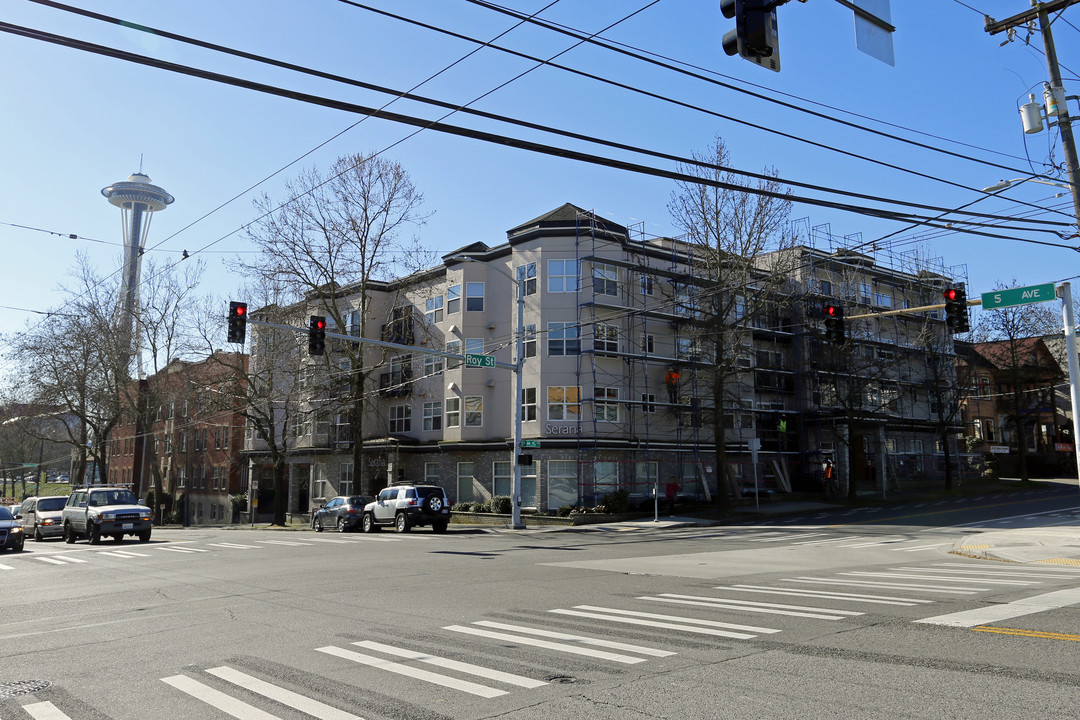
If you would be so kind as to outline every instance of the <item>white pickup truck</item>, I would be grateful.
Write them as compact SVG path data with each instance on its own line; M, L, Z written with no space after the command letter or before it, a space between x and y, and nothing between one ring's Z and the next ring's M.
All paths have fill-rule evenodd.
M127 535L137 536L140 542L148 542L151 537L151 508L139 504L133 492L124 487L100 485L76 488L72 491L62 512L63 536L66 543L73 543L80 537L85 537L90 544L98 544L103 536L108 536L118 543Z

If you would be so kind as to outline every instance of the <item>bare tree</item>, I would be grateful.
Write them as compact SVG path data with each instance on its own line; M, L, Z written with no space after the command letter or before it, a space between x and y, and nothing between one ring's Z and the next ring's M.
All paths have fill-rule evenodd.
M377 156L354 155L340 158L325 175L315 170L303 173L285 186L291 200L279 206L265 195L255 204L260 216L249 228L249 237L262 251L255 261L237 263L250 278L272 279L280 284L286 297L327 317L332 328L362 337L372 337L371 330L395 322L413 318L376 317L371 291L393 276L406 274L430 257L402 237L407 229L421 225L426 218L421 211L423 197L401 165ZM363 493L373 494L374 480L362 472L365 406L372 377L385 360L385 354L354 343L331 343L321 362L321 386L329 388L344 382L347 390L312 410L324 412L335 405L350 417L353 465Z
M740 380L747 372L740 360L752 352L750 338L755 324L779 324L787 314L780 311L791 299L794 238L786 232L792 203L769 194L785 193L782 183L770 178L753 181L727 170L731 156L723 140L718 136L704 154L694 153L691 158L700 163L681 166L680 172L746 189L742 190L680 181L667 206L674 223L684 232L705 283L683 294L689 306L675 309L695 322L688 330L700 346L707 349L708 367L701 369L711 393L713 438L720 479L718 502L727 505L725 432L722 417L725 407L738 402Z

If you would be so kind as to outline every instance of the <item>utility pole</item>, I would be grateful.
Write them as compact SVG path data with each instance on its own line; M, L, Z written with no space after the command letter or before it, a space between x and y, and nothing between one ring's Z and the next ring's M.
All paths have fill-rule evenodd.
M1010 30L1016 27L1029 24L1038 19L1043 40L1052 91L1063 88L1061 76L1049 19L1049 13L1060 11L1080 1L1080 0L1054 0L1050 2L1034 2L1031 9L1001 21L995 21L987 15L984 28L991 35ZM1077 231L1080 233L1080 167L1066 100L1062 97L1057 118L1078 227Z

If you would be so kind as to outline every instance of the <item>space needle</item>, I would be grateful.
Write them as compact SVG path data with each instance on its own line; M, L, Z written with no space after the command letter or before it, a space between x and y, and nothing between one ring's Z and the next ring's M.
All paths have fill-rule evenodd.
M125 250L120 302L118 310L123 330L127 336L129 345L134 332L134 317L137 303L142 253L153 213L162 210L174 202L174 198L162 188L151 184L149 176L140 171L129 176L126 181L117 182L101 190L101 194L113 205L121 209Z

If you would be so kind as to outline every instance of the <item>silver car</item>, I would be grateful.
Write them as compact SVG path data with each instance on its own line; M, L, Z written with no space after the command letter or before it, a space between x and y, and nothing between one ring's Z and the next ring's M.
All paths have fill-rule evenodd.
M63 533L63 527L61 519L62 512L67 500L67 496L45 496L27 498L21 505L17 516L20 520L25 534L33 537L35 541L40 541L48 537L61 537Z

